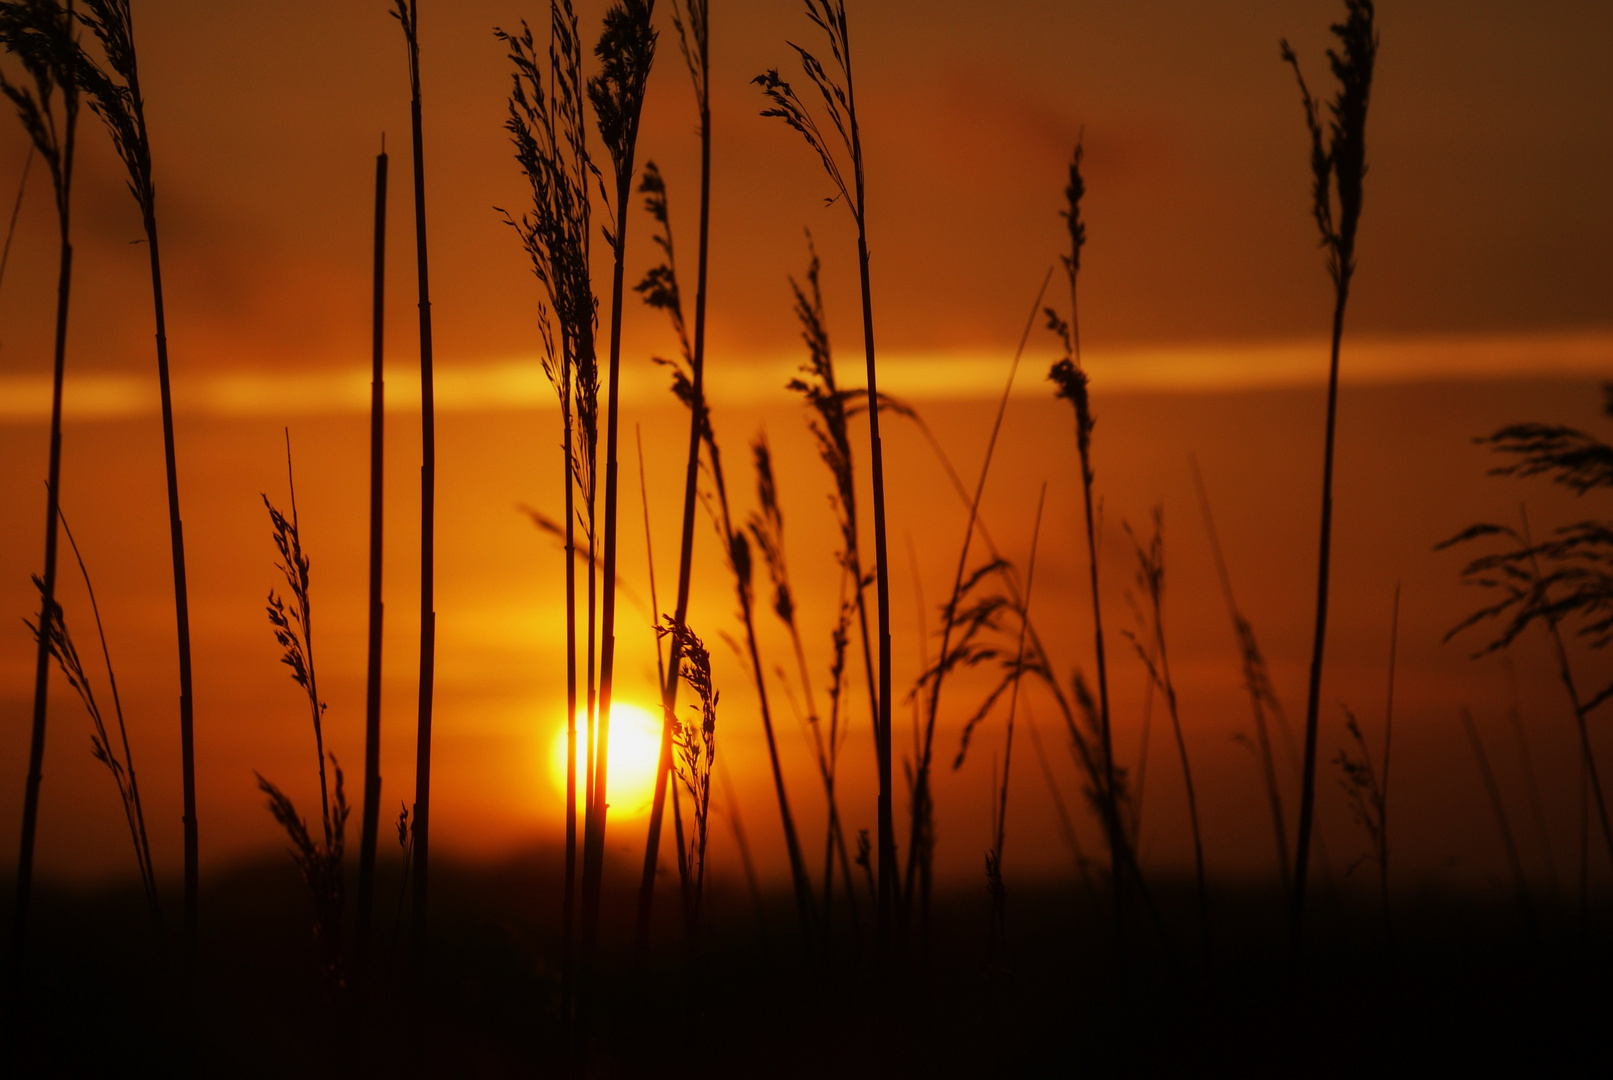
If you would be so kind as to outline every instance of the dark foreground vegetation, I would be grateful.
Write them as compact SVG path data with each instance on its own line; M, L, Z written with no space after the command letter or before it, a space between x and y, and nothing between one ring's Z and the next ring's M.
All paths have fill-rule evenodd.
M1172 948L1143 933L1120 964L1107 920L1075 886L1017 887L1008 894L1004 961L989 963L986 890L936 888L932 928L948 948L885 979L849 945L814 967L802 957L787 883L766 898L761 922L746 890L719 881L708 895L710 921L697 962L670 943L635 970L628 943L636 905L630 888L604 890L595 1027L587 1052L589 1076L1138 1075L1360 1075L1364 1070L1466 1067L1554 1072L1596 1050L1607 1009L1608 910L1591 908L1586 938L1578 912L1537 912L1533 931L1506 893L1406 892L1398 896L1394 950L1383 947L1375 890L1319 894L1304 976L1290 975L1281 895L1273 888L1218 886L1211 912L1218 945L1210 969L1191 958L1197 934L1196 885L1189 876L1155 885ZM543 1076L565 1072L558 927L552 915L563 884L545 871L559 852L541 850L490 865L440 864L432 916L435 944L422 970L408 969L408 926L394 935L392 908L377 919L375 973L368 989L322 990L321 954L309 931L303 882L283 857L244 865L207 883L214 913L203 936L194 998L187 1000L180 969L157 964L134 884L72 893L39 886L28 998L14 1015L11 1075L193 1074L207 1076ZM399 894L400 864L380 865L376 889L388 908ZM657 910L658 941L676 942L673 904ZM637 872L624 861L607 869L620 885Z

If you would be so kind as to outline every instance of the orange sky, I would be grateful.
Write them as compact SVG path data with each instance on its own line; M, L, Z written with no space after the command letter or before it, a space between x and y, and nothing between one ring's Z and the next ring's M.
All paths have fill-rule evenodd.
M1089 190L1082 323L1095 371L1106 590L1122 738L1135 748L1143 676L1122 639L1132 562L1121 525L1165 503L1173 661L1204 803L1212 874L1267 873L1272 856L1253 762L1231 736L1248 722L1235 657L1185 463L1199 454L1242 601L1270 655L1279 695L1297 720L1308 646L1328 288L1308 215L1304 128L1275 40L1288 34L1318 84L1330 4L880 3L851 10L869 169L876 325L898 389L919 402L966 477L978 469L994 389L1063 229L1056 215L1070 145L1085 125ZM143 0L135 6L164 234L195 622L203 859L212 863L279 842L250 779L258 768L309 800L311 737L260 610L275 571L258 491L283 499L282 424L292 425L334 747L358 779L363 695L365 421L371 169L382 129L394 151L389 276L388 620L385 806L408 797L412 774L418 428L407 403L415 347L404 50L384 4L287 3L259 8ZM1613 354L1613 218L1603 196L1613 157L1613 75L1601 60L1613 16L1603 4L1386 6L1341 426L1336 588L1322 756L1337 748L1344 700L1377 730L1391 589L1405 583L1397 817L1407 873L1479 884L1500 856L1454 710L1467 701L1503 757L1505 678L1438 639L1474 602L1454 585L1457 560L1428 549L1471 520L1512 514L1525 495L1544 524L1586 511L1551 492L1490 480L1470 437L1511 419L1555 419L1600 431L1591 381ZM507 71L488 29L542 16L536 5L436 1L422 21L437 356L449 399L441 423L437 835L456 849L492 853L555 830L561 809L546 768L559 706L560 557L513 509L521 500L555 510L553 407L532 369L535 281L493 205L519 206L521 185L500 126ZM804 147L760 110L750 76L789 57L784 39L811 40L797 3L718 6L713 46L715 155L711 365L732 487L750 505L743 443L764 423L774 442L814 677L822 678L833 599L827 484L782 381L798 350L784 277L804 267L804 226L816 235L844 382L858 382L853 237ZM69 396L64 498L97 582L132 723L159 867L178 867L177 759L160 431L151 406L149 301L137 217L94 119L86 115L76 211L78 258L69 368L86 376ZM55 253L47 190L35 172L0 300L0 611L31 611L46 444L36 396L48 366ZM1024 558L1037 487L1050 483L1036 606L1060 665L1090 667L1068 416L1041 384L1052 345L1039 334L1024 369L984 512L1010 555ZM965 519L921 439L901 425L890 436L897 687L919 668L909 536L933 626ZM55 682L39 860L47 874L86 877L122 872L129 861L109 783L89 757L84 716ZM702 523L692 621L713 646L724 703L722 735L758 859L774 873L784 865L747 676L718 637L735 632L731 594ZM661 589L673 587L679 416L658 394L646 357L671 347L662 319L628 304L625 432L643 422ZM667 25L640 148L667 171L679 240L691 249L697 150L691 96ZM938 779L942 873L978 876L994 724L964 771ZM34 650L19 618L0 625L0 807L19 805ZM1028 742L1017 743L1009 860L1034 873L1064 872L1048 799ZM1157 714L1142 854L1155 865L1183 869L1190 854L1173 752ZM1569 724L1542 652L1526 641L1516 657L1542 776L1573 776ZM797 811L813 836L822 812L804 746L781 696L776 701ZM847 820L873 825L868 729L859 709L847 751ZM627 691L645 698L654 664L644 620L629 604L621 634ZM1323 824L1341 873L1360 844L1323 760ZM635 592L647 595L636 483L623 484L623 568ZM1031 699L1069 803L1081 802L1047 703ZM937 753L947 759L980 685L959 679ZM12 122L0 124L0 193L13 191L25 143ZM1565 873L1577 806L1561 782L1549 808ZM629 259L647 267L646 217L633 208ZM786 639L772 623L762 629L769 665L787 660ZM81 642L91 631L72 578L67 613ZM0 858L15 850L15 814L0 812ZM719 873L736 871L725 833L712 842ZM1498 765L1522 814L1521 773ZM630 848L636 826L624 816L611 843Z
M904 352L1009 345L1059 240L1063 168L1079 129L1086 127L1089 239L1083 332L1091 347L1289 340L1325 330L1327 298L1306 206L1306 148L1292 76L1277 60L1277 38L1288 35L1320 85L1332 0L1238 4L881 2L852 9L869 168L870 230L881 345ZM384 2L241 5L145 0L136 8L181 372L237 364L271 367L362 361L366 357L370 175L381 132L406 149L409 105L401 41ZM1385 4L1370 132L1371 169L1351 327L1364 336L1608 327L1613 321L1613 221L1603 195L1613 164L1613 75L1602 60L1613 11L1590 0L1529 5ZM850 318L857 303L845 213L823 210L824 180L793 133L758 116L763 98L747 80L770 65L790 70L785 42L811 30L794 0L717 7L713 46L714 171L713 346L737 362L794 351L785 278L804 265L803 227L813 229L829 262L829 312ZM423 7L425 111L438 347L444 365L531 353L534 282L493 206L519 207L522 189L501 125L509 74L490 29L542 14L538 4L441 0ZM138 219L104 139L87 125L77 202L81 298L73 335L80 366L144 371L149 330ZM25 317L50 300L54 243L46 185L34 183L0 308L0 373L39 369L51 323ZM640 152L667 172L675 223L692 244L698 153L691 93L670 36L651 86ZM392 340L401 350L410 333L410 229L394 215ZM0 125L0 189L9 201L25 145L19 124ZM629 339L638 351L667 348L660 320L630 309ZM635 214L634 265L649 263L644 214ZM408 167L395 169L395 191L407 205ZM602 3L581 4L582 26L596 23Z

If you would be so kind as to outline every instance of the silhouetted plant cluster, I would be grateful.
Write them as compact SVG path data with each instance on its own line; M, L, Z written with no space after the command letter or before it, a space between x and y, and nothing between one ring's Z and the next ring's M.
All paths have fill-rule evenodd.
M312 833L290 797L261 774L256 774L259 788L268 798L268 808L291 842L292 854L312 895L315 912L314 930L328 982L334 989L343 985L342 919L345 896L342 864L345 846L345 828L350 809L345 797L343 773L333 754L328 759L335 774L334 793L327 777L323 735L324 701L320 698L314 661L310 583L310 561L301 544L293 485L291 517L287 518L263 495L279 559L275 564L285 581L290 601L270 589L266 610L277 644L282 648L281 662L290 668L292 680L305 692L315 737L320 793L322 835Z

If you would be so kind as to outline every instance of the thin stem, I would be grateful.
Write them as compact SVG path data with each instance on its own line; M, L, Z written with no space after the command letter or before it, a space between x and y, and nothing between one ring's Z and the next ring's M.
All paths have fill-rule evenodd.
M13 209L10 217L4 245L0 250L0 282L3 282L5 269L9 260L9 252L14 235L32 163L38 149L30 142L27 156L25 160Z
M907 916L910 920L915 874L918 870L932 813L929 794L929 779L936 722L958 605L967 569L968 557L979 515L979 508L1017 370L1054 269L1050 266L1042 283L1014 355L994 420L978 480L969 505L969 516L949 598L944 613L938 664L927 698L928 705L920 756L914 771L913 813L904 896L906 901ZM927 897L922 917L928 927Z
M697 504L700 445L706 413L704 394L704 362L710 210L711 120L707 89L709 46L709 26L703 14L695 43L699 58L697 94L700 116L701 158L700 212L693 349L690 358L692 392L682 515L680 529L679 572L674 621L679 630L685 629L691 579L695 509ZM673 770L673 732L681 656L681 636L674 633L668 665L663 680L663 725L639 896L636 931L636 949L641 955L648 937L667 785ZM689 887L681 815L678 811L676 788L673 784L674 820L679 861L680 888L685 899L685 917L688 922L687 898Z
M1036 556L1047 485L1044 480L1039 497L1027 567L1025 600L1020 612L1021 625L1016 649L1009 711L1007 720L1001 786L996 815L996 828L993 851L997 886L992 895L994 914L992 929L996 944L995 952L1000 949L1003 919L1002 861L1006 830L1005 824L1015 721L1018 706L1020 682L1024 667L1026 635L1030 600L1033 588Z
M366 694L365 777L356 927L357 962L362 972L368 961L373 907L374 880L381 786L379 766L383 606L382 593L384 464L384 387L383 366L385 223L388 158L383 149L376 162L372 332L372 389L371 412L369 603Z
M1301 798L1290 924L1291 949L1297 959L1301 947L1308 864L1314 813L1316 778L1315 774L1322 670L1325 648L1329 591L1332 517L1332 499L1339 365L1344 316L1349 287L1348 277L1338 283L1333 320L1325 435L1321 519L1314 634L1308 686Z
M90 602L106 669L123 751L123 770L128 779L127 786L118 778L144 888L153 922L153 929L160 941L162 930L162 920L150 850L124 716L103 624L87 567L63 511L61 524L79 567ZM93 717L98 728L102 727L97 710ZM105 731L101 729L102 744L106 744Z
M398 0L404 19L411 83L411 107L422 417L420 642L415 805L413 829L413 938L417 952L423 950L427 942L431 748L435 645L434 580L435 528L435 437L433 348L429 278L421 90L419 69L418 0Z

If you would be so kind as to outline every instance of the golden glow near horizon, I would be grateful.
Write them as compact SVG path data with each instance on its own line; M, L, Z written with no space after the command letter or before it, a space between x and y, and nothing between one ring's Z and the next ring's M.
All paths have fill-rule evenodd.
M1586 330L1363 337L1347 344L1351 362L1340 378L1352 386L1421 381L1506 379L1520 376L1570 378L1599 377L1613 352L1613 330ZM1325 384L1327 342L1321 338L1091 349L1086 361L1095 379L1114 392L1218 391ZM194 378L175 392L175 409L182 415L238 418L366 414L370 407L370 368L355 365L336 369L275 371L227 366ZM912 401L991 400L1000 392L1011 354L978 350L934 350L922 353L886 352L880 360L882 389ZM540 358L534 355L464 362L438 376L435 402L438 412L499 412L555 408L555 394L542 372ZM157 386L147 375L111 370L68 373L63 412L71 420L99 420L158 415ZM801 358L793 354L743 357L743 362L709 373L708 396L716 407L750 407L791 401L784 387L797 373ZM48 374L0 372L0 424L43 424L49 417L52 384ZM626 407L651 407L671 402L661 370L646 363L624 367L621 392ZM388 412L418 412L421 398L410 367L402 366L387 370ZM1020 396L1044 393L1042 382L1026 373L1015 387Z
M660 749L661 723L652 713L627 701L616 701L611 704L606 784L608 808L613 815L637 816L647 812L652 799L656 765ZM563 795L566 779L567 729L560 725L551 739L548 766L549 778L555 790ZM586 753L586 710L580 706L577 715L577 794L580 817L582 811Z

